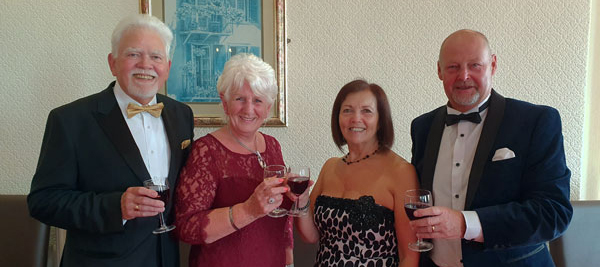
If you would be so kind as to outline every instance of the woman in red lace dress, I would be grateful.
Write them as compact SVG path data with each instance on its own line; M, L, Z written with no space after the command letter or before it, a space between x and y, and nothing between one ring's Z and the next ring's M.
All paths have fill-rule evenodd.
M291 254L293 233L291 217L273 218L265 215L280 205L284 198L283 194L289 190L279 178L263 179L263 165L284 165L280 146L277 139L257 131L268 116L272 104L277 94L277 87L273 68L259 58L248 54L238 54L228 61L218 81L217 86L227 121L227 125L195 141L189 158L181 173L176 193L176 230L180 239L184 242L192 244L190 255L190 266L266 266L281 267L286 265L286 253Z

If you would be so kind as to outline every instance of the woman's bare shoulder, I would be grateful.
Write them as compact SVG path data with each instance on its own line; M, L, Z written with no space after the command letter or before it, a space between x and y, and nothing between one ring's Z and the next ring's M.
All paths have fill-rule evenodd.
M391 167L392 170L397 169L395 170L399 169L412 168L412 164L402 157L391 150L385 153L386 160L386 164Z
M328 167L332 167L333 166L341 161L341 158L339 157L332 157L328 159L327 159L325 163L323 164L322 168Z
M320 171L319 178L321 178L325 176L330 176L330 175L334 170L341 160L339 157L332 157L325 161L325 162L322 166Z
M390 150L387 155L388 159L386 171L387 172L386 176L390 179L390 182L397 183L406 183L410 186L415 186L417 182L417 178L415 169L413 165L409 162L397 154Z

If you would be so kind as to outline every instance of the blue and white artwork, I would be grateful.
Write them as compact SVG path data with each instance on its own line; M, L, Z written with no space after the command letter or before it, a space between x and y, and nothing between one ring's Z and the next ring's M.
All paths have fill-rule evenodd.
M167 82L167 94L177 100L190 103L216 103L220 102L216 87L217 81L222 72L225 62L232 56L239 53L251 53L261 57L262 47L262 1L258 0L173 0L170 5L165 1L165 21L173 31L174 37L172 48L172 64L169 78Z

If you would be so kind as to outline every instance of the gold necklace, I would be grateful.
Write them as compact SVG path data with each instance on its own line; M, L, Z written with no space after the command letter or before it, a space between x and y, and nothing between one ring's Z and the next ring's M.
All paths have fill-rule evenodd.
M228 127L228 131L230 135L234 138L234 140L244 148L250 152L256 155L259 164L263 170L266 166L266 163L260 154L257 150L253 150L248 147L244 144L238 138L233 135L229 126ZM254 143L256 148L258 148L257 143L257 138L255 133Z

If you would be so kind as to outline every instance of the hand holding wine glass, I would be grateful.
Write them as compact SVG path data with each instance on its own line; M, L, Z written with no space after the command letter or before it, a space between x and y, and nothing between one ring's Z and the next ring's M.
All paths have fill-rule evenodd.
M429 190L419 189L415 189L406 191L404 200L405 210L408 217L411 221L417 219L426 218L424 217L420 217L418 218L414 216L414 212L418 209L423 209L431 207L433 204L432 195ZM418 238L417 242L408 244L409 249L419 252L423 252L431 250L433 248L433 244Z
M159 200L164 202L166 208L169 199L170 190L168 180L165 176L165 178L154 180L147 180L143 182L145 188L151 189L157 192L159 196ZM176 228L172 225L167 226L165 222L163 212L159 212L160 227L154 230L152 234L159 234L167 232Z
M263 178L265 179L274 177L281 178L285 178L286 174L287 174L287 170L286 166L282 165L269 165L264 168ZM278 207L268 213L268 216L276 218L284 216L288 214L287 210L281 207ZM269 204L271 204L275 202L275 198L270 198L267 200Z
M296 197L296 199L292 208L287 214L291 216L298 217L303 216L307 214L307 210L300 210L299 203L299 196L303 194L307 189L309 185L310 181L310 167L290 167L288 171L287 180L287 185L289 186L290 190Z
M149 217L158 215L159 212L164 211L164 203L155 199L159 196L157 192L144 187L129 187L121 196L121 209L122 219L127 220L131 220L140 217Z

